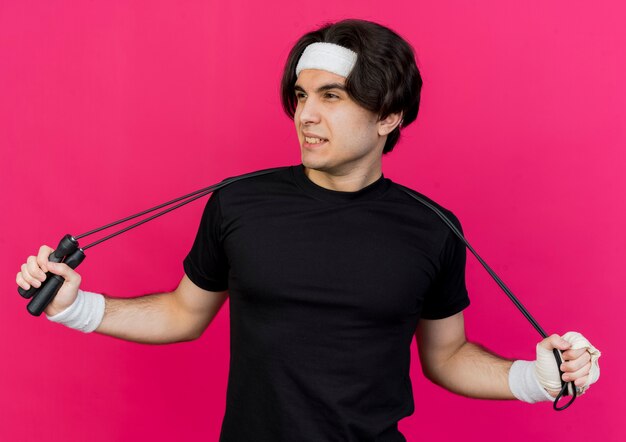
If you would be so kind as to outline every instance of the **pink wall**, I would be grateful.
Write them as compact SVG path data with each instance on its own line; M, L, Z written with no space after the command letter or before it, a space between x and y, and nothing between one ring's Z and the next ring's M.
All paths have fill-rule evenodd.
M622 322L626 210L624 203L626 68L622 1L608 1L592 6L585 1L470 2L360 1L297 3L287 1L263 2L91 1L13 1L0 3L0 204L2 208L0 342L0 440L51 441L216 440L224 408L228 361L228 324L226 308L198 342L165 346L144 346L95 335L84 335L27 315L24 301L15 292L14 276L23 260L43 243L54 245L64 233L78 233L223 178L259 168L298 163L299 155L292 123L281 114L277 91L281 67L290 47L301 34L326 21L350 17L371 19L393 27L416 48L425 83L421 115L395 151L385 161L385 175L435 198L460 216L468 237L549 332L582 331L604 352L601 381L568 411L556 414L548 404L476 401L454 396L423 380L415 354L412 369L417 412L400 423L409 440L532 440L607 441L626 440L623 367L626 360L616 324ZM173 289L183 274L181 261L191 245L203 203L196 204L90 251L81 269L85 288L125 297ZM505 356L531 359L538 336L471 258L467 276L473 304L466 312L468 336Z

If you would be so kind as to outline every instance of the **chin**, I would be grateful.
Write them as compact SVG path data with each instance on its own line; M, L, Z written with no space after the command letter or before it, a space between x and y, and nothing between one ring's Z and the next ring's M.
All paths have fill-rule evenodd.
M301 161L304 166L305 167L311 169L318 169L323 166L324 161L319 158L314 158L314 156L309 153L307 153L303 151L301 155Z
M329 161L316 155L305 154L303 153L301 157L301 161L304 166L309 169L322 171L327 170L333 166Z

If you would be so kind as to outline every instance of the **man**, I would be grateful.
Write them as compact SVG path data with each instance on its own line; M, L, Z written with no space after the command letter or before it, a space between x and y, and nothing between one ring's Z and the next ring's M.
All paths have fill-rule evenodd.
M391 30L370 22L347 20L304 35L294 46L287 61L281 87L283 107L294 121L301 147L302 164L234 183L214 193L206 206L193 247L184 262L185 275L174 292L121 300L79 290L80 276L66 266L47 261L52 249L43 245L37 257L30 256L16 279L22 288L39 287L47 271L63 276L65 283L45 312L51 320L88 332L93 331L138 342L167 343L199 338L229 296L231 317L231 361L226 408L221 437L222 441L404 441L396 422L414 412L409 372L410 344L415 334L424 373L430 380L457 394L478 398L513 399L535 402L556 396L561 383L551 349L564 350L563 379L583 389L597 380L597 351L581 336L568 337L574 344L554 335L538 343L538 362L504 360L465 340L463 311L469 304L464 278L465 247L431 210L411 198L396 184L382 176L381 157L395 147L402 128L416 120L421 82L411 47ZM454 215L441 208L460 228Z

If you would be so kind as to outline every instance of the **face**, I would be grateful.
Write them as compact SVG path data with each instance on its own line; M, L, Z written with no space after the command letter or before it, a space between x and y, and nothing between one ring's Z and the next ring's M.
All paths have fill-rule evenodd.
M329 175L340 176L356 173L366 173L373 168L380 170L382 151L387 133L381 134L387 130L375 114L363 108L350 98L344 88L345 78L323 70L306 69L301 72L295 84L297 103L294 120L300 144L303 164L307 169L318 171Z

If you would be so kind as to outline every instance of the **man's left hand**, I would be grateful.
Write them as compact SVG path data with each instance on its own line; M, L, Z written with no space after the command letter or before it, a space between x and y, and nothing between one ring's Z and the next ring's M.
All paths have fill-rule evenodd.
M566 382L574 382L578 395L583 394L585 390L599 379L599 367L597 360L601 353L585 338L580 333L569 332L561 337L556 334L549 336L537 344L537 355L536 372L538 380L551 396L556 397L561 389L561 384L555 359L552 350L556 348L562 352L563 362L559 368L563 371L562 380ZM573 394L570 387L570 394Z

